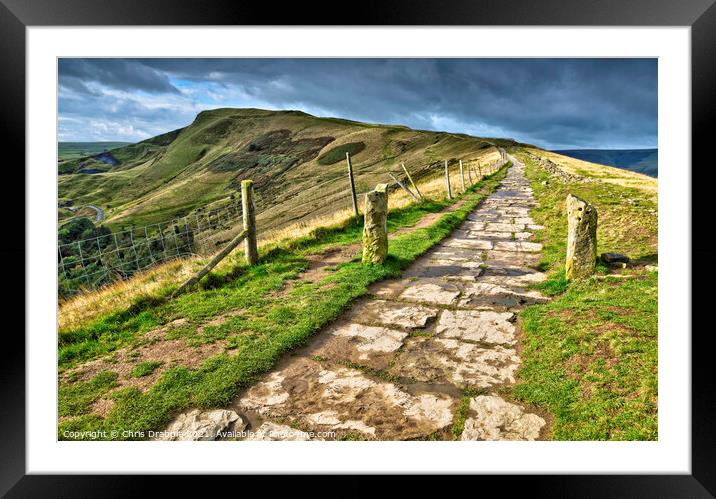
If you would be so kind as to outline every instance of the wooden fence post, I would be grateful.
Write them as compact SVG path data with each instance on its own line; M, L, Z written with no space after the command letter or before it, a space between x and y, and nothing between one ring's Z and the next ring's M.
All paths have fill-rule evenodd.
M459 161L459 165L461 180L461 185L462 191L464 194L465 190L465 183L463 167L463 163L461 159Z
M477 166L479 174L479 179L481 179L483 175L482 174L481 165L479 161L477 164Z
M449 200L452 199L451 192L451 188L449 174L448 160L445 160L445 177L446 183L447 197Z
M388 175L405 191L412 197L413 197L416 201L420 199L402 183L392 172L388 172Z
M349 152L346 152L346 158L348 169L349 182L351 191L351 195L353 207L354 215L356 218L359 217L359 213L356 195L355 183L354 182L353 172L351 160Z
M253 180L244 180L241 182L242 202L242 216L244 229L247 233L245 243L245 256L246 262L250 265L256 264L258 260L258 256L256 230L255 209L253 199Z
M413 180L409 172L405 166L404 163L401 163L401 166L405 173L412 186L421 200L423 197L418 188L416 184Z
M201 270L185 282L172 294L172 299L180 294L187 288L198 282L203 277L207 274L237 246L246 238L248 230L244 229L219 253L212 258Z
M469 162L468 165L468 176L469 182L472 187L473 184L472 176L471 174L472 166Z

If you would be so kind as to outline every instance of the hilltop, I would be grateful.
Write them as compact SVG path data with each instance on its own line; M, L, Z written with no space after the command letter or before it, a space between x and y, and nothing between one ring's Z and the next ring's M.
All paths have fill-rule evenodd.
M320 118L298 111L277 111L225 108L200 112L189 126L142 141L97 154L59 162L59 196L64 202L79 206L95 205L105 211L106 223L111 228L146 225L188 215L197 209L217 207L230 202L237 197L241 180L251 178L255 182L259 227L277 228L309 219L329 215L347 206L345 152L351 152L359 194L373 188L376 183L390 181L386 172L404 163L419 178L434 172L440 161L482 151L487 154L496 151L495 145L517 145L511 140L478 138L461 134L416 130L397 125L379 125L334 118Z

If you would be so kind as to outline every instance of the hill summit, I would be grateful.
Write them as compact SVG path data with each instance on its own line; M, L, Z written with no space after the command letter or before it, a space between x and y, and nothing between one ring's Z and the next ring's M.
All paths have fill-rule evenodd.
M376 183L390 181L387 172L403 163L418 177L437 172L440 161L494 151L494 146L517 144L511 140L478 138L462 134L417 130L398 125L380 125L335 118L320 118L298 111L223 108L200 112L190 125L143 141L91 156L59 162L59 198L76 206L93 205L105 210L107 224L115 228L146 225L188 215L198 208L219 206L235 198L242 179L250 178L256 183L259 223L277 227L315 216L327 215L346 200L345 155L352 154L358 193L372 189Z

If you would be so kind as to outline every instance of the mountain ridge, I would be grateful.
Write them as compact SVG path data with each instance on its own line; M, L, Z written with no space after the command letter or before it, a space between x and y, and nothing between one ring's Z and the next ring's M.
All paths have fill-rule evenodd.
M316 117L298 110L279 111L250 108L220 108L199 112L191 124L139 142L111 150L108 157L91 156L58 163L60 199L71 200L76 206L92 204L102 207L107 213L107 224L119 228L134 225L145 225L188 215L194 211L227 203L236 196L241 179L252 178L256 186L260 217L274 227L318 214L326 214L345 201L346 188L344 161L320 161L331 152L334 158L342 157L340 148L353 143L359 150L352 156L359 193L369 190L377 183L388 180L387 171L404 163L418 177L435 173L428 165L472 154L476 158L486 158L499 145L519 145L515 140L473 137L463 134L412 129L406 126L367 123L339 118Z

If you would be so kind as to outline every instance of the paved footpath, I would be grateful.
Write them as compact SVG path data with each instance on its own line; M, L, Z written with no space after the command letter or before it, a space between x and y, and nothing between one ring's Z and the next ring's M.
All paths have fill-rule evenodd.
M500 387L515 382L515 372L520 364L515 325L515 312L525 305L545 301L545 297L524 287L546 277L529 267L538 261L541 245L529 240L537 228L528 212L535 203L522 166L512 157L513 165L498 190L485 200L454 233L413 263L400 279L376 283L368 297L360 300L338 320L323 329L306 348L286 358L277 368L263 377L260 382L239 395L231 408L254 433L250 439L281 440L306 440L312 438L356 437L383 440L417 439L432 436L448 439L465 388L472 394L461 440L539 440L545 428L545 419L498 395Z

